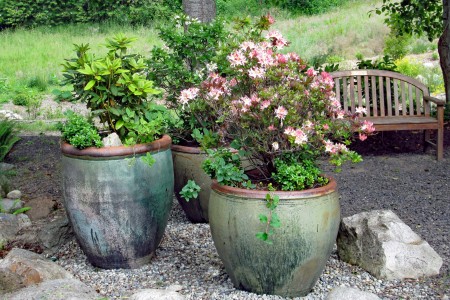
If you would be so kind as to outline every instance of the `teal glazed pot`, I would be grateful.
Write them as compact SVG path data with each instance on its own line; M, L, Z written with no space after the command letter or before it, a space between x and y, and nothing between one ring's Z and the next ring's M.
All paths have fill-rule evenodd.
M202 163L207 157L206 153L202 151L199 147L193 147L177 145L171 145L174 168L174 187L175 195L179 203L189 220L194 223L203 223L208 222L208 206L212 180L202 169ZM201 188L198 198L187 201L180 196L181 189L188 183L188 180L194 180Z
M266 243L256 238L256 233L265 230L265 224L260 223L259 214L268 215L265 198L267 191L249 190L220 185L214 181L212 187L209 206L210 226L214 244L230 278L236 288L260 294L269 294L287 297L298 297L307 295L312 289L322 273L329 258L336 238L340 221L340 210L339 199L335 180L330 178L330 183L323 187L303 191L285 192L272 192L281 198L276 211L281 221L281 225L270 238L274 244Z
M117 268L137 268L149 262L162 238L166 227L172 204L174 179L172 157L170 148L171 140L169 136L164 136L160 139L148 144L140 144L128 147L123 146L99 148L93 147L79 150L66 143L61 143L64 205L78 242L91 264L97 267L108 269ZM149 152L155 160L154 164L150 166L140 159Z

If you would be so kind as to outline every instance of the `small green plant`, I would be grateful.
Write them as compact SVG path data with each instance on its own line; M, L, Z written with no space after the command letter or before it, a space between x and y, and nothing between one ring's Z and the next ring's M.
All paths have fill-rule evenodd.
M13 98L12 99L13 104L15 105L22 106L26 106L28 103L31 96L28 92L18 92L20 93L15 94Z
M410 35L404 35L400 36L395 32L391 32L387 38L386 37L385 43L384 54L393 58L394 60L397 59L403 58L404 56L408 54L409 50L409 48L408 48L410 44L412 39Z
M17 142L21 139L17 136L17 133L16 124L12 121L4 119L0 121L0 162L2 161L9 152L16 142Z
M269 244L274 243L269 239L274 233L274 229L281 227L281 221L278 215L275 210L277 208L279 201L279 196L272 194L276 190L269 183L268 188L270 192L266 196L266 206L269 211L269 215L259 214L259 221L265 225L265 230L261 232L256 233L256 237L261 240Z
M433 52L432 55L432 60L439 60L439 54L437 52Z
M382 57L384 58L373 60L374 61L369 60L365 60L363 59L357 62L357 68L360 69L376 69L381 70L396 71L396 67L394 59L390 56L386 55Z
M192 199L196 199L198 196L201 189L200 186L195 183L196 182L192 180L188 180L188 183L184 186L180 192L180 196L186 200L187 201L191 200Z
M414 60L412 60L406 57L403 58L395 61L396 69L396 71L405 75L415 78L419 75L425 72L425 68L421 63Z
M67 116L67 121L59 127L62 134L62 139L66 141L73 146L79 149L83 149L91 146L102 147L102 143L101 138L98 132L94 126L84 117L71 111L67 111L65 115Z
M42 92L46 91L48 87L48 83L47 80L40 76L36 76L29 78L27 81L27 87L34 89L38 91Z
M36 119L37 117L40 113L40 109L42 102L42 95L39 95L35 94L30 96L26 105L26 110L28 114L31 119Z
M364 59L364 55L362 53L358 52L355 54L356 59L361 61L362 60Z
M146 155L142 156L141 159L141 160L149 166L151 167L156 161L154 157L148 152L147 151Z

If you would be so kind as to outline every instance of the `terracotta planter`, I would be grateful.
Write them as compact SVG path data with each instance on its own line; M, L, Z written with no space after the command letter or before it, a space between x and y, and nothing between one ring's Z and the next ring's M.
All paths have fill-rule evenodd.
M208 222L208 206L211 187L211 179L203 170L201 166L207 155L198 147L192 147L176 145L172 145L172 152L174 168L174 189L177 200L190 221L196 223L201 223ZM194 180L201 188L198 198L187 201L184 199L179 194L183 187L187 184L188 180Z
M276 211L280 218L282 225L272 237L273 245L263 242L255 237L256 232L264 231L264 226L259 220L258 215L263 214L268 214L264 199L267 191L248 190L219 185L213 181L209 207L210 225L215 246L228 274L236 288L260 294L273 294L285 297L296 297L308 295L320 276L331 253L337 234L340 221L340 213L339 198L336 188L336 183L332 178L329 184L320 188L294 192L273 192L281 198Z
M136 145L132 147L120 147L90 148L79 150L66 143L61 144L62 152L64 203L68 216L75 233L78 242L91 263L95 266L102 268L133 268L138 267L149 262L164 233L172 203L173 191L173 167L170 146L172 141L168 135L152 143ZM154 164L150 166L139 158L150 152L155 160Z

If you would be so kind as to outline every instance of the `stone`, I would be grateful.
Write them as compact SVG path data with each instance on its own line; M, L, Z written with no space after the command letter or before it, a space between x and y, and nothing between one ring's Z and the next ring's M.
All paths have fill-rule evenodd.
M21 276L15 273L8 269L4 268L0 268L0 295L2 295L6 293L13 292L22 288L25 287Z
M358 214L345 218L341 222L337 239L338 252L340 259L351 264L358 265L379 279L385 279L389 280L410 278L415 279L425 276L430 276L437 275L443 263L442 259L431 247L428 243L415 233L390 210L378 210Z
M15 238L16 234L22 229L31 225L30 219L24 214L13 215L13 214L0 213L0 240L3 244Z
M38 233L40 243L44 248L44 253L52 255L58 251L60 247L70 241L74 236L72 229L66 216L59 216L46 224L42 228Z
M8 110L0 110L0 118L4 118L10 120L21 120L24 118L21 116L20 115Z
M144 289L138 291L129 297L129 300L182 300L186 299L185 297L177 292L169 290L155 289Z
M110 134L104 138L102 140L104 147L121 146L123 145L118 135L115 132Z
M17 199L18 200L6 199L1 199L0 202L0 210L6 213L13 213L17 210L23 207L24 202Z
M42 197L44 198L36 198L31 200L26 203L26 205L32 208L26 212L26 213L32 221L33 221L45 218L56 209L57 203L53 199L46 197Z
M22 197L22 193L18 190L12 190L14 191L10 191L7 195L7 198L10 199L14 200L19 199Z
M10 171L10 170L14 169L14 165L13 164L3 163L5 162L0 162L0 172Z
M365 292L355 288L343 287L336 287L329 293L325 299L326 300L381 300L378 296L374 294L369 292Z
M44 258L40 255L27 250L17 248L13 248L8 254L0 263L0 269L2 268L7 269L21 277L24 285L28 286L48 280L59 279L71 279L74 277L70 273L55 263Z
M6 294L4 299L13 300L19 300L28 299L32 300L36 299L57 300L96 300L101 299L100 295L96 293L93 289L80 281L75 279L55 279L43 282L37 285L27 287L10 294Z

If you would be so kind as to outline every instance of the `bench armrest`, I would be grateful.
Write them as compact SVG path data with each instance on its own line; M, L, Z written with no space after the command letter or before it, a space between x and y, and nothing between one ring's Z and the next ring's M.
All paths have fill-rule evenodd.
M444 106L446 102L445 100L439 99L434 97L428 96L423 96L423 99L426 101L430 101L434 103L438 106Z

